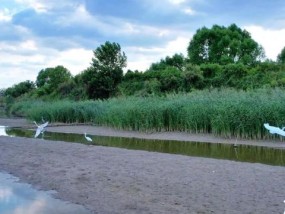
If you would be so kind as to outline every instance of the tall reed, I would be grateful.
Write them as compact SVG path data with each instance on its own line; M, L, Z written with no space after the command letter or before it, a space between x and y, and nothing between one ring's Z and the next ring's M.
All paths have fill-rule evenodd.
M213 133L219 136L252 139L262 139L275 137L264 128L263 124L268 123L275 126L285 126L285 90L281 89L261 89L253 91L241 91L226 89L222 90L211 90L198 91L186 94L173 94L162 97L126 97L114 98L103 101L82 101L78 102L68 101L58 101L50 103L36 101L19 103L13 106L14 111L25 115L32 120L40 120L42 116L47 120L54 122L91 122L95 124L113 127L121 129L143 131L179 131L195 133Z

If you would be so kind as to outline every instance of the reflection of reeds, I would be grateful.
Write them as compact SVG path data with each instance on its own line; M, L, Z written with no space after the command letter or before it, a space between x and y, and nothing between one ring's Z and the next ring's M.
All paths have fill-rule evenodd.
M141 150L166 153L177 154L200 157L205 157L218 159L237 160L235 161L262 163L272 165L276 165L285 166L285 150L272 148L243 145L239 145L235 146L227 144L223 144L192 142L169 141L165 140L151 140L132 138L109 137L103 136L92 136L93 142L89 143L91 144L131 149L134 150ZM57 133L47 132L44 138L48 140L55 140L80 143L89 144L85 139L83 134ZM14 129L8 129L7 134L16 136L33 137L34 135L34 130Z
M145 131L182 131L194 133L213 133L219 136L252 139L262 139L274 137L263 128L263 123L267 122L272 125L277 126L285 126L285 91L280 89L266 89L246 92L226 89L228 90L199 91L186 94L180 94L170 95L163 97L139 97L115 98L104 101L83 101L79 102L67 101L58 101L51 103L32 101L18 103L12 107L12 111L23 114L34 120L41 120L42 115L47 120L54 122L92 122L99 125L105 125L123 129Z

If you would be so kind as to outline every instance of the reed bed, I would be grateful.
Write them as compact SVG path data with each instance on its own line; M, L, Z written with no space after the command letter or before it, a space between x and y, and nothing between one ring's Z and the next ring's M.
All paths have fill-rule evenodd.
M13 106L14 111L20 112L32 120L40 120L42 116L47 120L54 122L91 122L97 125L101 125L108 126L120 129L143 131L179 131L195 133L212 133L216 135L230 138L259 139L274 138L262 125L267 122L271 125L282 127L285 126L285 90L281 89L261 89L253 91L241 91L225 89L223 90L207 90L194 92L186 94L173 94L162 97L128 97L114 98L103 101L83 101L79 102L67 101L58 101L50 103L35 101L18 103Z
M96 122L92 120L102 113L100 102L88 101L84 101L78 102L65 100L65 101L46 102L36 100L26 101L17 103L11 107L11 113L18 115L25 116L29 119L37 121L41 121L43 119L52 122L77 123L81 123Z

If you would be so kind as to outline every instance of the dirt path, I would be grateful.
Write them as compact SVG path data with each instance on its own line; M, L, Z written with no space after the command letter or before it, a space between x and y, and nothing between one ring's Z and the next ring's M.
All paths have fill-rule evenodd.
M285 208L285 167L271 166L260 164L243 163L231 161L157 153L153 152L139 151L97 146L89 146L81 144L33 139L1 136L0 141L0 171L8 172L18 177L24 182L30 183L39 189L57 191L56 197L75 203L79 203L89 209L94 213L120 214L133 213L138 214L153 213L164 214L219 213L257 213L261 214L278 213L283 213Z

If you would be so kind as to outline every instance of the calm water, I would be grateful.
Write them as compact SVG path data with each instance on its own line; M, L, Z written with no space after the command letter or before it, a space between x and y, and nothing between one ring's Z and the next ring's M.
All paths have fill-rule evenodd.
M169 141L165 140L151 140L131 138L114 137L94 136L89 135L93 140L93 144L96 145L125 148L129 149L150 151L155 152L159 152L192 156L203 157L232 160L244 162L259 163L273 165L285 166L285 149L271 148L258 146L240 145L234 147L231 145L210 143L192 142ZM87 143L83 134L73 134L61 133L45 132L43 136L38 137L40 138L50 140L57 140L71 142ZM4 131L5 135L24 137L34 137L35 130L3 128L2 126L2 131L0 130L0 136Z
M84 207L59 200L51 197L51 192L38 191L32 188L30 184L19 183L17 178L9 174L4 173L0 173L0 213L3 214L80 214L91 214Z

